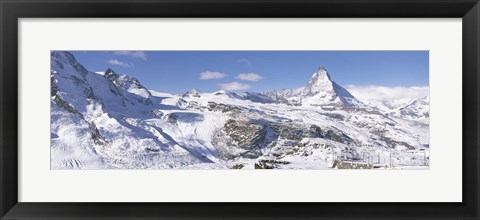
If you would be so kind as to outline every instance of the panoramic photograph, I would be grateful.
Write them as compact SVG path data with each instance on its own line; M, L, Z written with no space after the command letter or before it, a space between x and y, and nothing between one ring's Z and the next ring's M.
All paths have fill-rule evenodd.
M319 170L342 169L408 169L429 169L430 154L429 131L429 51L83 51L51 51L50 142L50 169L187 169L194 170L217 169L302 169Z

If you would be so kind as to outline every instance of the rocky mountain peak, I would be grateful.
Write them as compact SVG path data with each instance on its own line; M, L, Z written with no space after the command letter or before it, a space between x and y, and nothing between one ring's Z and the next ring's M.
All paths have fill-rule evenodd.
M318 69L312 76L304 88L302 92L302 103L306 105L322 106L325 105L342 105L350 108L361 104L362 103L358 100L345 89L333 81L332 81L330 76L327 70L321 65Z
M75 72L79 72L82 76L85 76L88 72L84 66L77 62L77 61L74 56L70 52L62 51L51 51L51 70L53 71L57 71L57 72L61 70L71 74Z
M105 71L104 76L107 78L113 81L114 79L115 81L118 77L118 75L113 69L109 68Z
M74 56L70 52L62 51L51 51L51 58L52 58L58 61L63 61L64 63L73 64L77 63L77 62Z
M109 68L105 71L105 74L110 74L115 73L113 69Z
M197 89L194 88L192 89L191 90L184 93L183 96L184 97L200 97L200 93L202 93Z
M326 93L334 93L333 88L333 84L327 71L322 65L318 69L312 76L305 87L302 93L303 96L312 96L323 92Z
M312 79L317 80L317 81L320 80L324 80L331 81L330 76L328 73L328 72L321 64L317 71L313 74Z
M195 93L201 93L198 89L194 88L192 89L188 92Z

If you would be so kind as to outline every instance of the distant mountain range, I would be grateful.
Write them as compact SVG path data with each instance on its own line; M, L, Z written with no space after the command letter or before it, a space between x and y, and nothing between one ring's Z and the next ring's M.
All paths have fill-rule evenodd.
M395 102L372 105L364 103L332 80L327 70L321 65L303 88L272 91L235 93L224 90L205 94L195 88L182 94L172 94L150 90L141 84L139 80L124 74L119 74L111 69L98 73L89 71L79 63L70 52L51 52L51 169L81 168L86 169L171 169L221 169L234 168L327 169L335 155L343 155L352 159L360 159L366 155L388 155L408 150L429 147L429 96L399 104Z

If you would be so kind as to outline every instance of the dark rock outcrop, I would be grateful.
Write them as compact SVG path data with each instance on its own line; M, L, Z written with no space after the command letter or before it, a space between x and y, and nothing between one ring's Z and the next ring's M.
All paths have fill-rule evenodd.
M227 158L233 158L237 156L242 156L252 158L258 157L260 154L259 150L263 145L266 135L266 127L262 124L249 121L243 121L239 120L229 119L224 125L214 136L212 140L213 144L217 149L222 157Z

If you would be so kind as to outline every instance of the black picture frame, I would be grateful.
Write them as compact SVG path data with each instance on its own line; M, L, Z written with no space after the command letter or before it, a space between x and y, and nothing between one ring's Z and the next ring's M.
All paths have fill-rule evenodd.
M141 0L120 0L116 1L98 0L0 0L1 29L0 48L1 54L0 95L0 219L171 219L479 219L479 122L480 5L477 0L277 0ZM239 17L284 18L305 17L360 17L383 18L399 17L420 18L438 18L451 17L462 18L462 48L463 52L462 97L463 178L462 190L463 202L457 203L32 203L18 202L18 87L18 18L45 18L80 18L87 17L91 18L176 17L209 17L216 18Z

